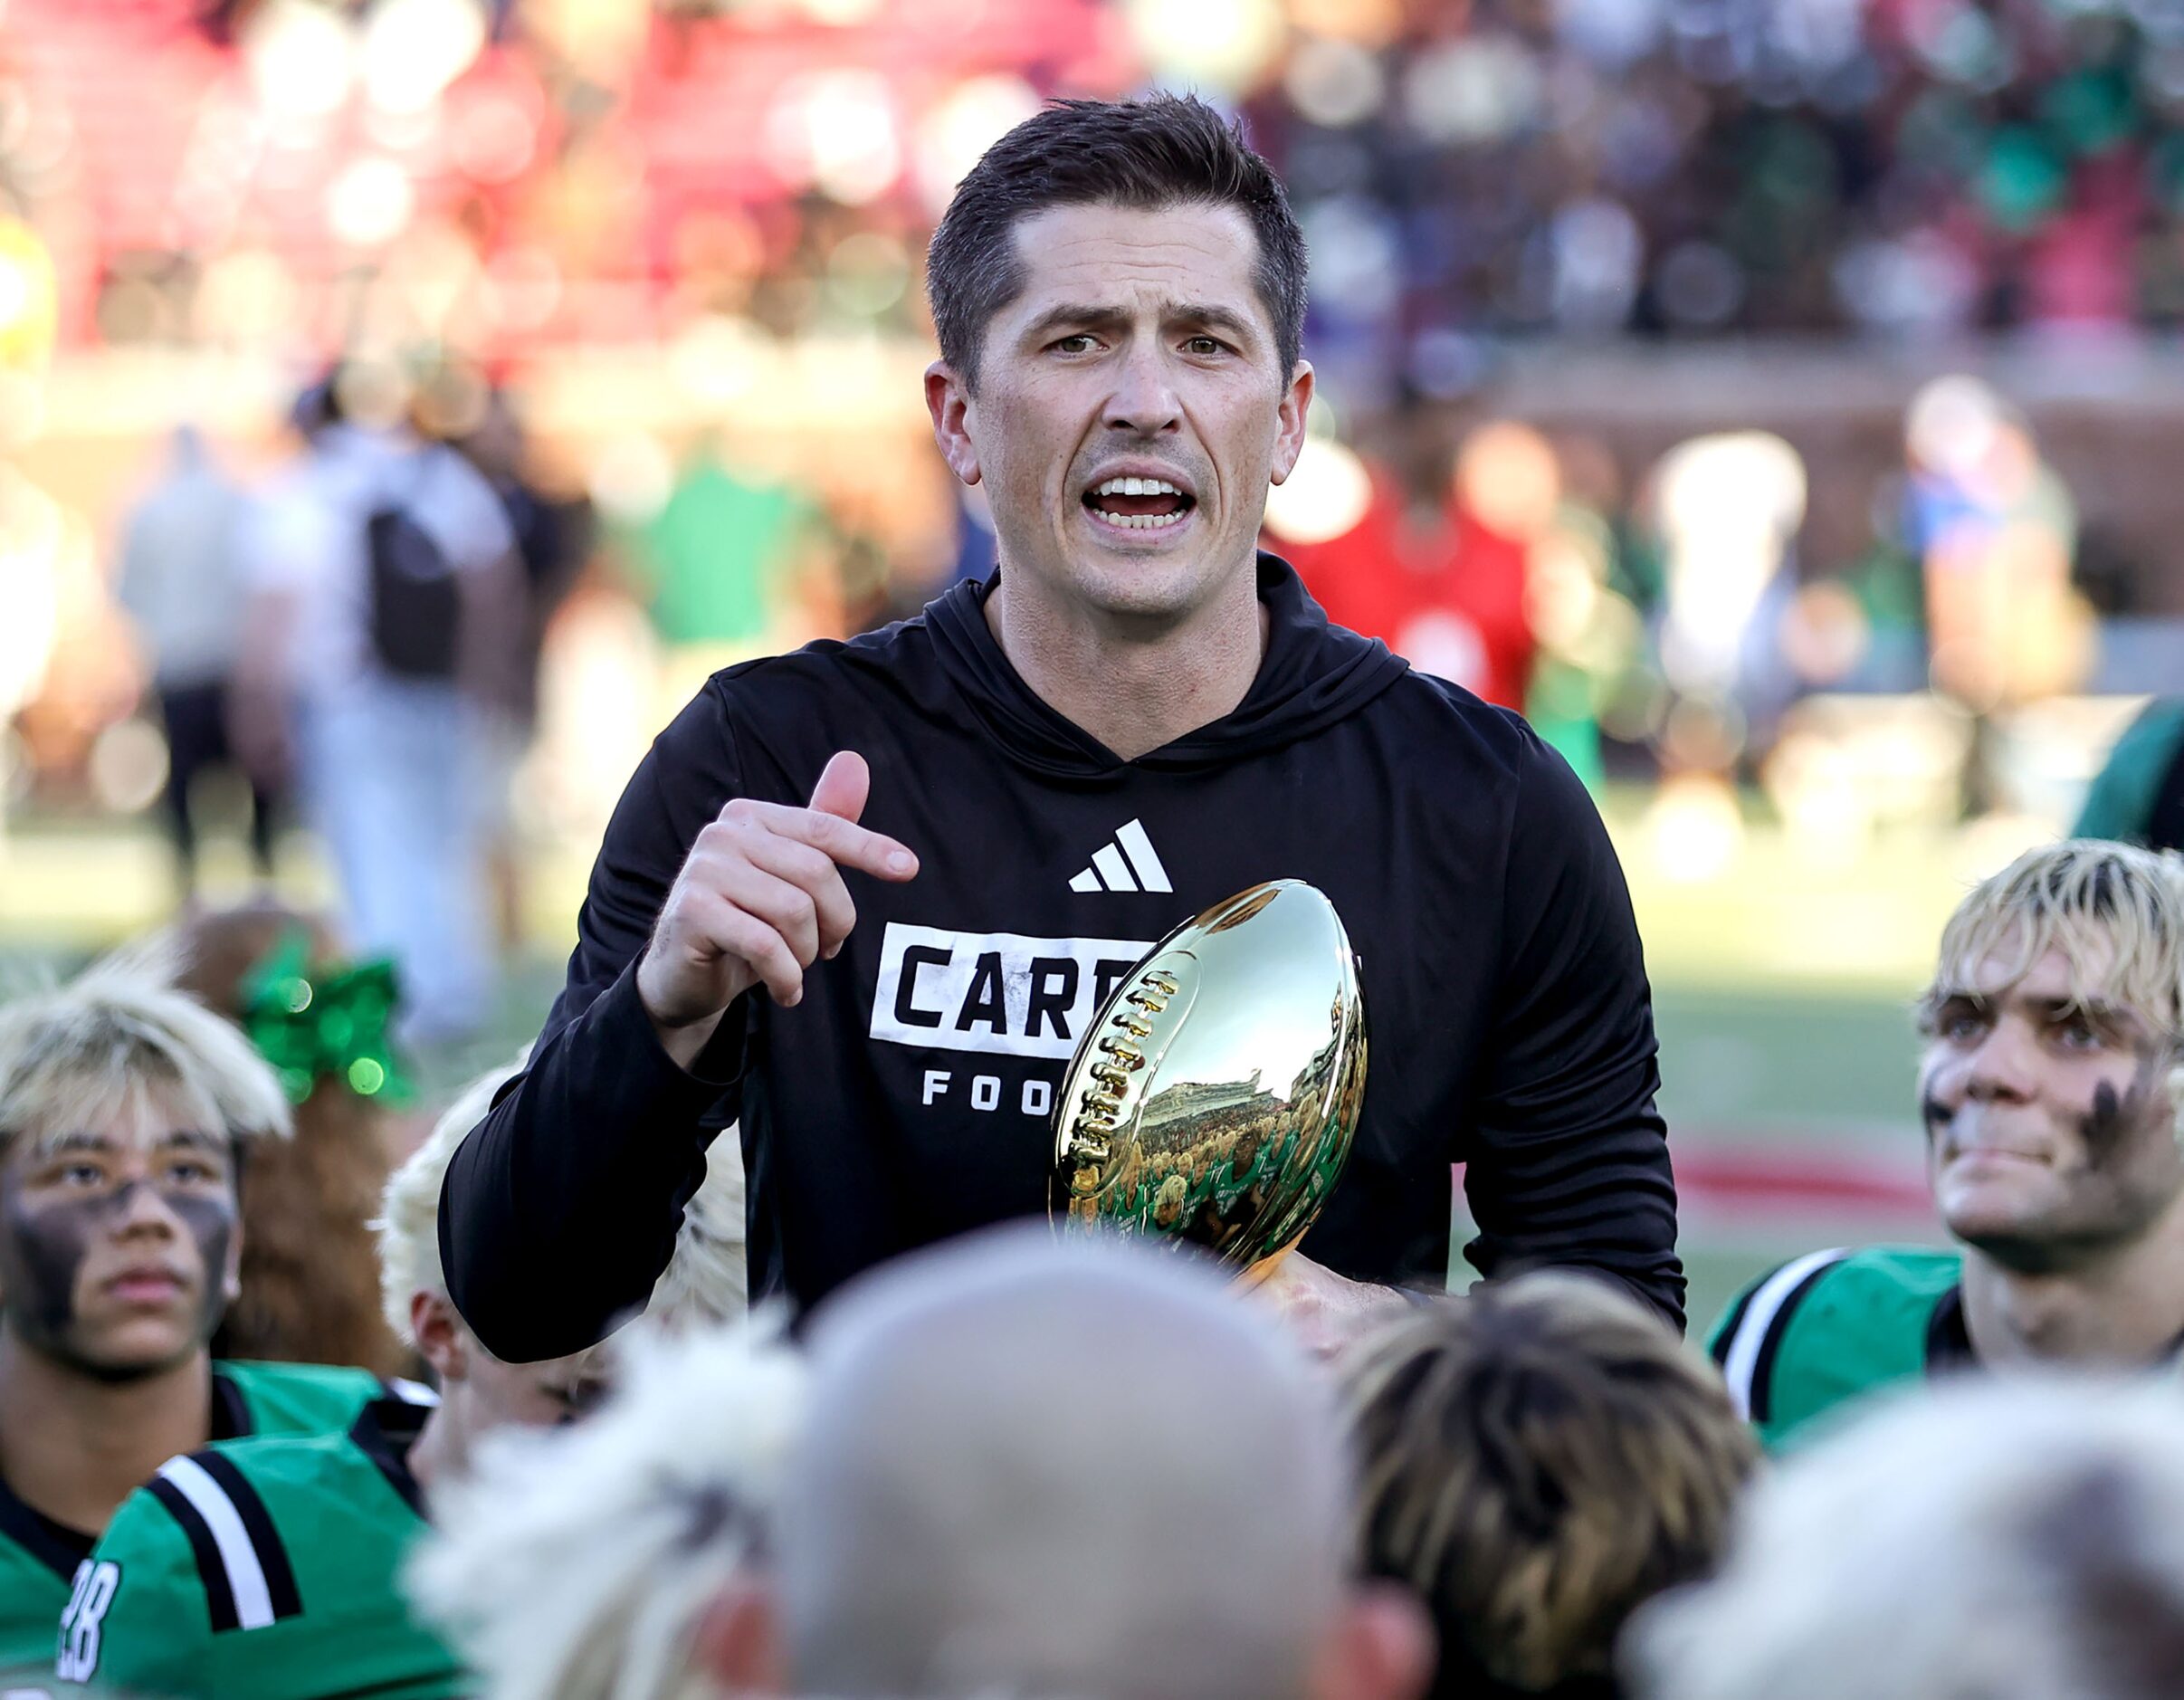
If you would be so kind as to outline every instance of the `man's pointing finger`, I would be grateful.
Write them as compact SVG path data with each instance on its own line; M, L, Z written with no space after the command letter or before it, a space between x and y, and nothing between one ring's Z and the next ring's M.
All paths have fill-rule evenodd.
M853 867L889 881L905 881L914 876L920 864L913 852L897 841L835 816L806 809L787 811L776 825L777 831L818 848L840 866Z

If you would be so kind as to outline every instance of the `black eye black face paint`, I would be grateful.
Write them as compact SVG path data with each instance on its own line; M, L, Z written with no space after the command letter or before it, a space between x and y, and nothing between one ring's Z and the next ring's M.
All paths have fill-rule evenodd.
M1930 1143L1934 1141L1953 1119L1954 1113L1930 1093L1922 1095L1921 1106L1922 1120Z
M2090 1167L2103 1167L2112 1160L2125 1133L2124 1103L2111 1082L2102 1082L2095 1090L2090 1113L2080 1120L2080 1132Z
M66 1356L65 1342L73 1313L77 1280L97 1226L83 1208L32 1209L25 1208L19 1192L11 1187L0 1207L0 1294L8 1320L24 1342L49 1354Z
M189 1196L168 1199L168 1204L184 1224L196 1247L201 1273L199 1338L208 1342L218 1327L226 1307L227 1264L237 1225L237 1208L232 1192L210 1196Z
M2133 1131L2144 1122L2166 1056L2161 1047L2144 1050L2127 1091L2120 1094L2112 1082L2103 1082L2096 1086L2089 1111L2079 1122L2079 1131L2089 1168L2104 1168L2119 1160Z
M148 1373L165 1366L157 1363L117 1365L88 1357L77 1326L76 1302L83 1265L100 1241L110 1237L133 1210L143 1180L131 1180L100 1199L29 1207L16 1186L8 1186L0 1199L0 1304L19 1338L48 1355L106 1379ZM233 1194L214 1195L163 1195L163 1201L177 1218L197 1251L199 1287L196 1339L209 1341L225 1307L224 1269L237 1221Z

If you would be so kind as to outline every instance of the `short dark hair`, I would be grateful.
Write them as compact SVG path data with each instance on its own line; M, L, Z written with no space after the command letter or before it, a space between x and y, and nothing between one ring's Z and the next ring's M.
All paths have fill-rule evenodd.
M1272 320L1284 383L1299 358L1305 311L1307 261L1303 239L1281 181L1234 126L1197 97L1159 93L1127 101L1060 100L1012 129L988 149L958 187L928 249L927 289L943 358L972 387L987 324L1024 287L1012 238L1016 222L1053 206L1104 204L1148 210L1179 204L1236 206L1247 215L1258 243L1255 284Z
M1416 1310L1359 1344L1345 1362L1342 1383L1362 1472L1357 1517L1360 1562L1367 1573L1405 1583L1425 1601L1440 1636L1439 1666L1427 1700L1471 1700L1498 1695L1610 1692L1613 1646L1626 1619L1647 1598L1712 1571L1726 1543L1731 1517L1758 1452L1718 1376L1650 1312L1600 1282L1546 1270Z

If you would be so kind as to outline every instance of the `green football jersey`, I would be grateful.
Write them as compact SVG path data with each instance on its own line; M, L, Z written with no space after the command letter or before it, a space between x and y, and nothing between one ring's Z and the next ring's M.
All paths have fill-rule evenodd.
M92 1549L93 1536L64 1527L40 1515L0 1484L0 1672L52 1669L57 1623L70 1598L74 1571ZM313 1365L222 1361L213 1365L213 1438L344 1431L361 1409L384 1391L377 1378L361 1370Z
M1708 1349L1725 1378L1732 1400L1770 1452L1804 1439L1807 1426L1884 1388L1971 1366L1974 1361L1963 1321L1960 1289L1963 1258L1959 1251L1905 1247L1818 1251L1779 1267L1747 1288L1715 1323Z
M368 1405L346 1434L226 1441L170 1462L125 1503L81 1567L60 1623L57 1676L63 1684L93 1684L146 1696L219 1696L221 1700L323 1700L356 1696L434 1700L468 1692L460 1667L443 1642L412 1619L400 1587L401 1568L424 1525L421 1498L405 1460L430 1408L395 1396Z

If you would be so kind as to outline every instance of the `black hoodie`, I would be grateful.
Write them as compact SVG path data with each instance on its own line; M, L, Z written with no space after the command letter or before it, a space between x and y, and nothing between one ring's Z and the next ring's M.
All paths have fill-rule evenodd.
M751 1289L808 1305L863 1268L925 1242L1045 1208L1052 1102L1082 1027L1140 953L1180 920L1258 880L1299 876L1331 898L1359 956L1373 1047L1362 1120L1347 1171L1303 1251L1358 1279L1439 1285L1445 1276L1455 1162L1482 1233L1466 1252L1489 1275L1534 1264L1580 1265L1617 1276L1680 1325L1683 1287L1647 984L1625 883L1595 808L1566 765L1522 722L1328 621L1285 562L1262 556L1258 577L1271 631L1259 676L1235 712L1128 762L1035 698L1002 654L982 613L985 585L958 585L914 618L877 633L722 671L662 735L632 779L601 845L567 978L531 1064L457 1152L442 1198L441 1238L452 1297L489 1349L513 1361L561 1355L590 1342L650 1293L715 1132L739 1120L749 1179ZM901 885L844 873L859 919L843 953L808 971L801 1004L784 1010L756 990L730 1010L694 1074L678 1069L658 1043L634 991L634 967L695 835L737 796L803 806L832 754L859 750L873 772L863 824L913 848L921 872Z

